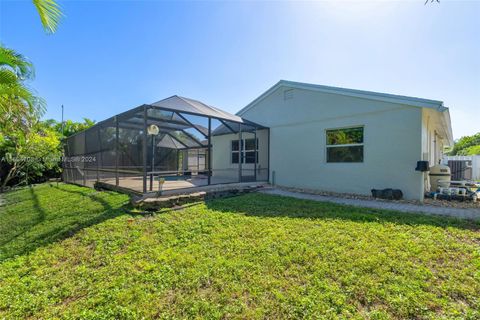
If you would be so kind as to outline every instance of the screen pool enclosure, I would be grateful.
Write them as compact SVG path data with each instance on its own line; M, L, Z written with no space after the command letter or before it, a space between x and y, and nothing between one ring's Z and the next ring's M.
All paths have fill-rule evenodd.
M140 194L156 193L160 191L181 189L218 184L260 181L268 181L269 146L269 129L195 100L177 96L173 96L152 104L145 104L100 122L88 129L67 138L65 142L65 155L63 163L63 181L91 187L97 182L129 189Z

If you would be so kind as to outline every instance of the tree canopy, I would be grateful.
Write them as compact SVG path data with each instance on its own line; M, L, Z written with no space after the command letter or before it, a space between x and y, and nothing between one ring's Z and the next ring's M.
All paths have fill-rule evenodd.
M452 155L476 155L480 154L480 132L471 136L465 136L456 141L454 146L452 150L449 154Z
M88 128L95 124L95 121L86 118L81 122L75 122L69 119L63 124L52 119L41 121L37 121L26 130L22 129L9 128L0 135L0 189L3 190L8 185L28 184L43 181L50 178L59 176L61 169L61 165L63 150L61 140L66 137Z
M21 129L26 130L36 119L42 115L45 110L45 104L44 100L36 96L35 92L26 83L34 78L34 69L32 64L22 55L11 49L0 44L0 134L9 130L17 130Z

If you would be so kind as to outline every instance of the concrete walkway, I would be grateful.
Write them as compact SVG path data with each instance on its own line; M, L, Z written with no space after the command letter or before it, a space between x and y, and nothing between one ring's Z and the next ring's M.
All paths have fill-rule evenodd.
M385 201L368 200L343 198L331 196L319 195L296 192L272 188L258 191L265 194L277 195L324 202L329 202L346 205L378 209L399 211L403 212L420 213L424 214L450 216L465 219L480 220L480 209L470 209L456 208L422 205Z

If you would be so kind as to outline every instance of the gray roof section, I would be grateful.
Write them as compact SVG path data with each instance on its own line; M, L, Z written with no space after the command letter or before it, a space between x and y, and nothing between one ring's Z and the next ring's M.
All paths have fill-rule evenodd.
M183 149L184 147L181 143L171 137L171 136L164 134L163 137L160 138L160 142L159 140L157 144L156 142L157 147L160 147L172 149Z
M212 106L210 106L197 100L192 99L178 96L174 94L174 96L159 101L150 105L156 107L182 112L190 113L199 115L208 116L215 118L243 123L244 121L241 117L229 113Z
M90 128L78 132L71 136L72 137L93 128L105 125L110 126L114 126L116 118L121 124L121 126L142 129L144 124L143 119L144 106L150 109L147 118L147 125L154 124L161 124L162 129L172 131L184 130L189 128L193 128L200 132L205 136L208 135L208 128L199 124L194 123L192 124L183 118L175 114L175 112L193 115L214 118L226 123L240 123L248 126L260 128L265 128L265 127L219 109L196 100L175 95L151 104L144 104L116 115L105 120L100 121ZM157 110L160 114L150 113L150 111ZM170 142L168 145L171 146Z

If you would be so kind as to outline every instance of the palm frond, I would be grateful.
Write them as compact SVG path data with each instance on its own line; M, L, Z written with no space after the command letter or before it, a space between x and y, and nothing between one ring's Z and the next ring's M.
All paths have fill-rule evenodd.
M9 69L4 69L0 68L0 84L5 85L12 85L16 83L17 83L18 79L17 74L11 70Z
M46 104L44 100L35 95L32 89L22 84L18 83L10 84L6 84L0 83L0 104L2 110L13 104L18 107L20 104L26 107L26 112L32 116L39 117L43 115L46 109ZM25 112L20 110L19 110L19 115Z
M22 55L11 49L7 48L0 44L0 68L6 66L12 69L20 78L25 79L30 78L30 79L34 77L34 68L31 62L30 62Z
M63 15L59 5L55 0L32 0L36 8L41 20L44 30L48 33L52 33L56 32L59 23Z

